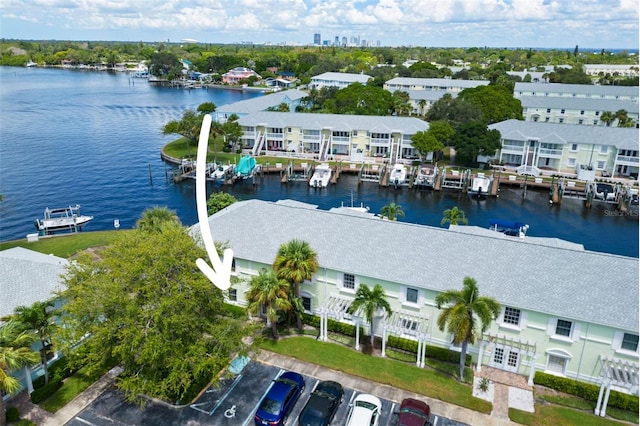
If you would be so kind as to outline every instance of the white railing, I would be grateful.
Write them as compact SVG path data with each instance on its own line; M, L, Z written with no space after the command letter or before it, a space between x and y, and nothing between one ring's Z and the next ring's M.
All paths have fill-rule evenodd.
M617 156L616 158L616 162L618 163L623 162L635 164L638 164L639 162L639 157L627 156Z

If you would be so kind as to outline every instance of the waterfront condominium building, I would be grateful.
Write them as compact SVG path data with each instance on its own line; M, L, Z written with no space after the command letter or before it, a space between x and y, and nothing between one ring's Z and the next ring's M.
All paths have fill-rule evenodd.
M500 315L469 349L479 371L486 365L515 374L524 375L532 383L535 372L540 371L595 384L633 394L638 394L638 368L639 328L638 259L583 250L583 246L553 238L513 237L483 228L464 226L448 229L384 220L371 214L343 208L320 210L315 206L289 200L274 202L249 200L236 203L210 217L209 222L219 240L228 242L234 253L233 275L239 278L227 294L228 302L241 306L247 306L246 294L250 280L263 269L270 269L279 246L295 238L307 241L317 254L319 266L312 278L299 286L305 312L320 317L320 340L327 340L327 319L363 327L381 339L383 357L389 335L417 341L416 366L425 367L424 344L460 351L449 332L439 330L436 322L440 312L434 299L440 292L460 288L466 276L476 279L483 296L495 298L501 305ZM347 311L360 285L382 285L393 314L374 322L374 329L359 312L351 314ZM192 229L193 235L200 235L197 223ZM437 250L422 250L426 243ZM251 232L247 232L246 224L251 224Z
M626 111L627 118L634 121L636 128L638 124L639 103L631 100L620 100L604 98L584 98L560 96L547 97L535 96L520 96L520 100L523 108L523 117L525 121L560 123L594 126L609 126L616 127L619 123L619 119L615 117L615 113L621 110ZM608 111L612 114L603 114Z
M582 98L605 99L638 102L639 94L637 86L620 86L598 85L574 84L548 83L536 83L516 82L514 88L514 97L519 98L525 96L552 97L563 97Z
M330 72L326 72L312 77L309 86L310 89L316 89L318 90L324 87L336 87L339 89L345 88L355 82L363 84L367 84L369 80L374 77L364 74Z

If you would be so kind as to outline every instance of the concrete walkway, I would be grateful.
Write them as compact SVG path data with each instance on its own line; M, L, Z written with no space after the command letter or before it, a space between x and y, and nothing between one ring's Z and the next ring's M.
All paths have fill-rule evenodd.
M469 409L434 399L412 392L403 390L347 374L341 372L274 353L262 350L257 357L257 361L284 369L296 371L304 375L316 378L320 380L334 380L346 387L352 388L359 392L374 394L382 398L399 403L406 398L414 398L424 400L437 415L470 425L498 426L517 425L508 419L508 409L511 404L511 388L508 384L498 383L491 383L491 399L494 404L493 412L489 415L473 411ZM21 417L30 420L40 426L62 426L71 420L83 410L110 386L122 370L116 366L64 407L54 414L49 413L31 402L27 393L23 392L9 402L8 406L14 406L19 409ZM531 395L531 404L533 404L532 394L530 390L523 389L526 398L527 393ZM483 367L486 375L492 372Z

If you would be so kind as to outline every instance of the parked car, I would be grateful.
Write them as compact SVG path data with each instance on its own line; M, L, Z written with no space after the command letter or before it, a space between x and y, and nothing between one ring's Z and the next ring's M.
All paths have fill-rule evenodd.
M411 398L406 398L401 403L398 415L396 426L431 426L432 424L430 418L430 407L425 402Z
M354 400L350 410L346 424L346 426L377 426L378 424L381 412L381 401L375 396L367 394L359 394Z
M284 372L275 380L267 393L262 400L255 415L254 420L256 426L262 426L266 425L273 426L280 426L285 424L288 415L304 389L305 385L304 378L300 374L293 372Z
M330 424L333 419L338 408L343 400L344 395L344 391L342 387L339 383L332 381L323 381L318 384L316 388L311 394L309 399L300 414L298 420L299 426L326 426Z

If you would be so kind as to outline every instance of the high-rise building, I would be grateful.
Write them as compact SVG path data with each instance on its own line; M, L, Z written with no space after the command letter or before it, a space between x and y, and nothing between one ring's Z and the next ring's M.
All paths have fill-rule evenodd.
M321 34L319 33L314 33L314 44L316 45L320 45L321 43Z

